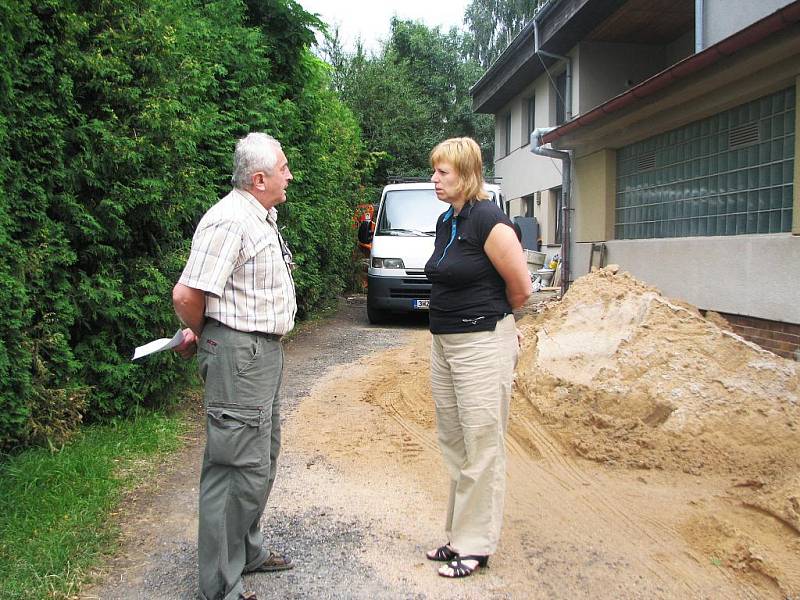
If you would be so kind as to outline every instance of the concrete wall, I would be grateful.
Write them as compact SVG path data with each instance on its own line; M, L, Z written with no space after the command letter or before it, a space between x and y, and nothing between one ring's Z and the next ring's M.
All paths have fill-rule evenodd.
M694 53L694 30L691 30L665 47L665 65L670 66L691 55Z
M665 68L665 48L661 46L634 44L623 44L592 42L582 42L579 47L580 71L577 88L579 89L577 106L580 113L584 113L614 97Z
M565 55L571 61L571 106L565 106L565 115L571 114L573 119L581 114L580 105L580 97L581 91L580 82L582 69L579 46L576 46ZM548 119L544 125L538 125L541 127L552 127L557 125L557 113L556 102L560 101L553 85L549 85L550 97L549 109L550 113ZM556 81L558 77L565 73L567 69L567 60L560 60L549 67L550 76ZM549 81L546 75L542 76ZM569 98L568 92L565 101Z
M550 204L552 195L546 191L561 185L562 180L560 163L551 159L534 155L529 150L530 146L527 134L527 99L534 95L536 127L547 127L555 120L552 98L554 92L545 75L533 82L495 115L495 175L502 178L500 182L506 199L510 201L510 211L512 218L524 212L523 197L540 192L540 204L535 206L535 216L539 222L543 235L543 239L547 244L553 235L547 233L552 229ZM511 142L512 152L506 156L501 156L505 133L503 116L511 111Z
M576 209L573 213L572 236L576 242L607 240L614 238L614 216L616 185L616 154L614 150L606 149L574 161L573 186L573 205Z
M535 96L535 113L536 127L549 127L556 117L551 114L551 104L550 97L554 93L549 85L546 77L540 77L529 85L522 92L495 114L495 154L494 159L496 164L504 159L503 150L505 135L504 117L510 110L511 114L511 145L512 153L520 148L527 147L529 143L527 132L527 98Z
M551 205L555 195L550 193L548 189L560 186L562 181L560 162L544 157L536 156L529 151L529 146L517 150L507 157L495 164L495 175L502 178L501 183L505 197L510 201L510 217L524 214L523 196L533 195L540 191L539 197L540 203L534 205L534 215L540 225L542 238L545 244L550 243L553 238L552 212Z
M740 30L769 15L792 2L794 0L704 0L704 43L702 47L706 48L726 38Z
M623 240L606 242L607 252L606 264L618 264L637 278L660 289L667 296L682 299L702 309L791 323L800 324L800 303L798 297L800 282L800 237L787 234L780 234L658 239L654 240ZM589 256L589 244L577 243L573 253L571 270L573 279L588 272Z
M524 212L523 199L519 198L508 200L508 196L506 196L510 211L509 210L512 220L514 216L520 215ZM505 212L505 205L503 209Z
M559 162L549 158L537 156L531 153L528 146L515 151L509 156L495 163L495 175L502 177L501 184L507 199L512 200L542 190L561 185L561 166Z
M665 295L686 300L702 309L800 325L800 178L800 136L795 135L793 233L631 240L614 240L612 228L616 174L616 161L612 150L602 150L575 160L572 240L570 269L573 280L588 272L590 243L605 240L607 251L606 264L616 263L639 279L660 289ZM800 130L800 94L796 94L795 131ZM794 80L800 86L800 75Z

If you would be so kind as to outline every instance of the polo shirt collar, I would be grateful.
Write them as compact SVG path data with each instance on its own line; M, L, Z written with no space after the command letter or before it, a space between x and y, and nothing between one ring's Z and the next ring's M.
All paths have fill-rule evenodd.
M460 219L467 219L469 216L476 201L467 201L462 208L462 209L457 217ZM446 224L454 214L454 211L452 205L448 209L444 215L443 220Z

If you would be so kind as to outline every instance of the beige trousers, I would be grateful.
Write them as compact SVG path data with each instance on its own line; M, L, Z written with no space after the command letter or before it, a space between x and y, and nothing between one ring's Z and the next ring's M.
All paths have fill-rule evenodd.
M451 481L445 530L452 549L464 555L489 555L495 553L502 523L505 486L505 436L514 373L519 351L514 316L509 315L497 323L495 331L433 335L431 353L431 382L437 420L438 440Z

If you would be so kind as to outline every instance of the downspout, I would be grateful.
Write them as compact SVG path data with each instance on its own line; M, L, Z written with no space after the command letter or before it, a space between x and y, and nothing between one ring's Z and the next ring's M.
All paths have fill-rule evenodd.
M570 57L559 55L545 51L540 48L538 26L539 20L547 13L554 3L552 0L540 9L533 17L534 33L534 50L536 54L564 61L566 62L566 71L565 96L564 100L565 108L565 120L569 122L572 118L572 64Z
M695 0L695 53L703 52L704 47L704 0Z
M561 223L562 227L561 254L561 296L565 294L569 286L570 276L570 240L569 236L570 228L571 194L571 157L569 151L560 151L543 147L542 142L542 137L556 128L537 128L530 134L530 151L535 154L561 160L563 165L562 174L562 218Z

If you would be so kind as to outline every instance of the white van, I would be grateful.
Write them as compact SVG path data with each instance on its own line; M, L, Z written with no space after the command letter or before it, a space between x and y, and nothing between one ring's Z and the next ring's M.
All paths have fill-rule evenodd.
M432 182L392 183L383 188L377 214L368 270L367 315L370 323L380 323L391 313L407 313L417 311L427 311L429 307L431 285L424 273L424 267L433 252L436 222L439 216L449 208L449 204L437 199ZM503 210L504 204L500 186L493 184L484 184L491 199Z

